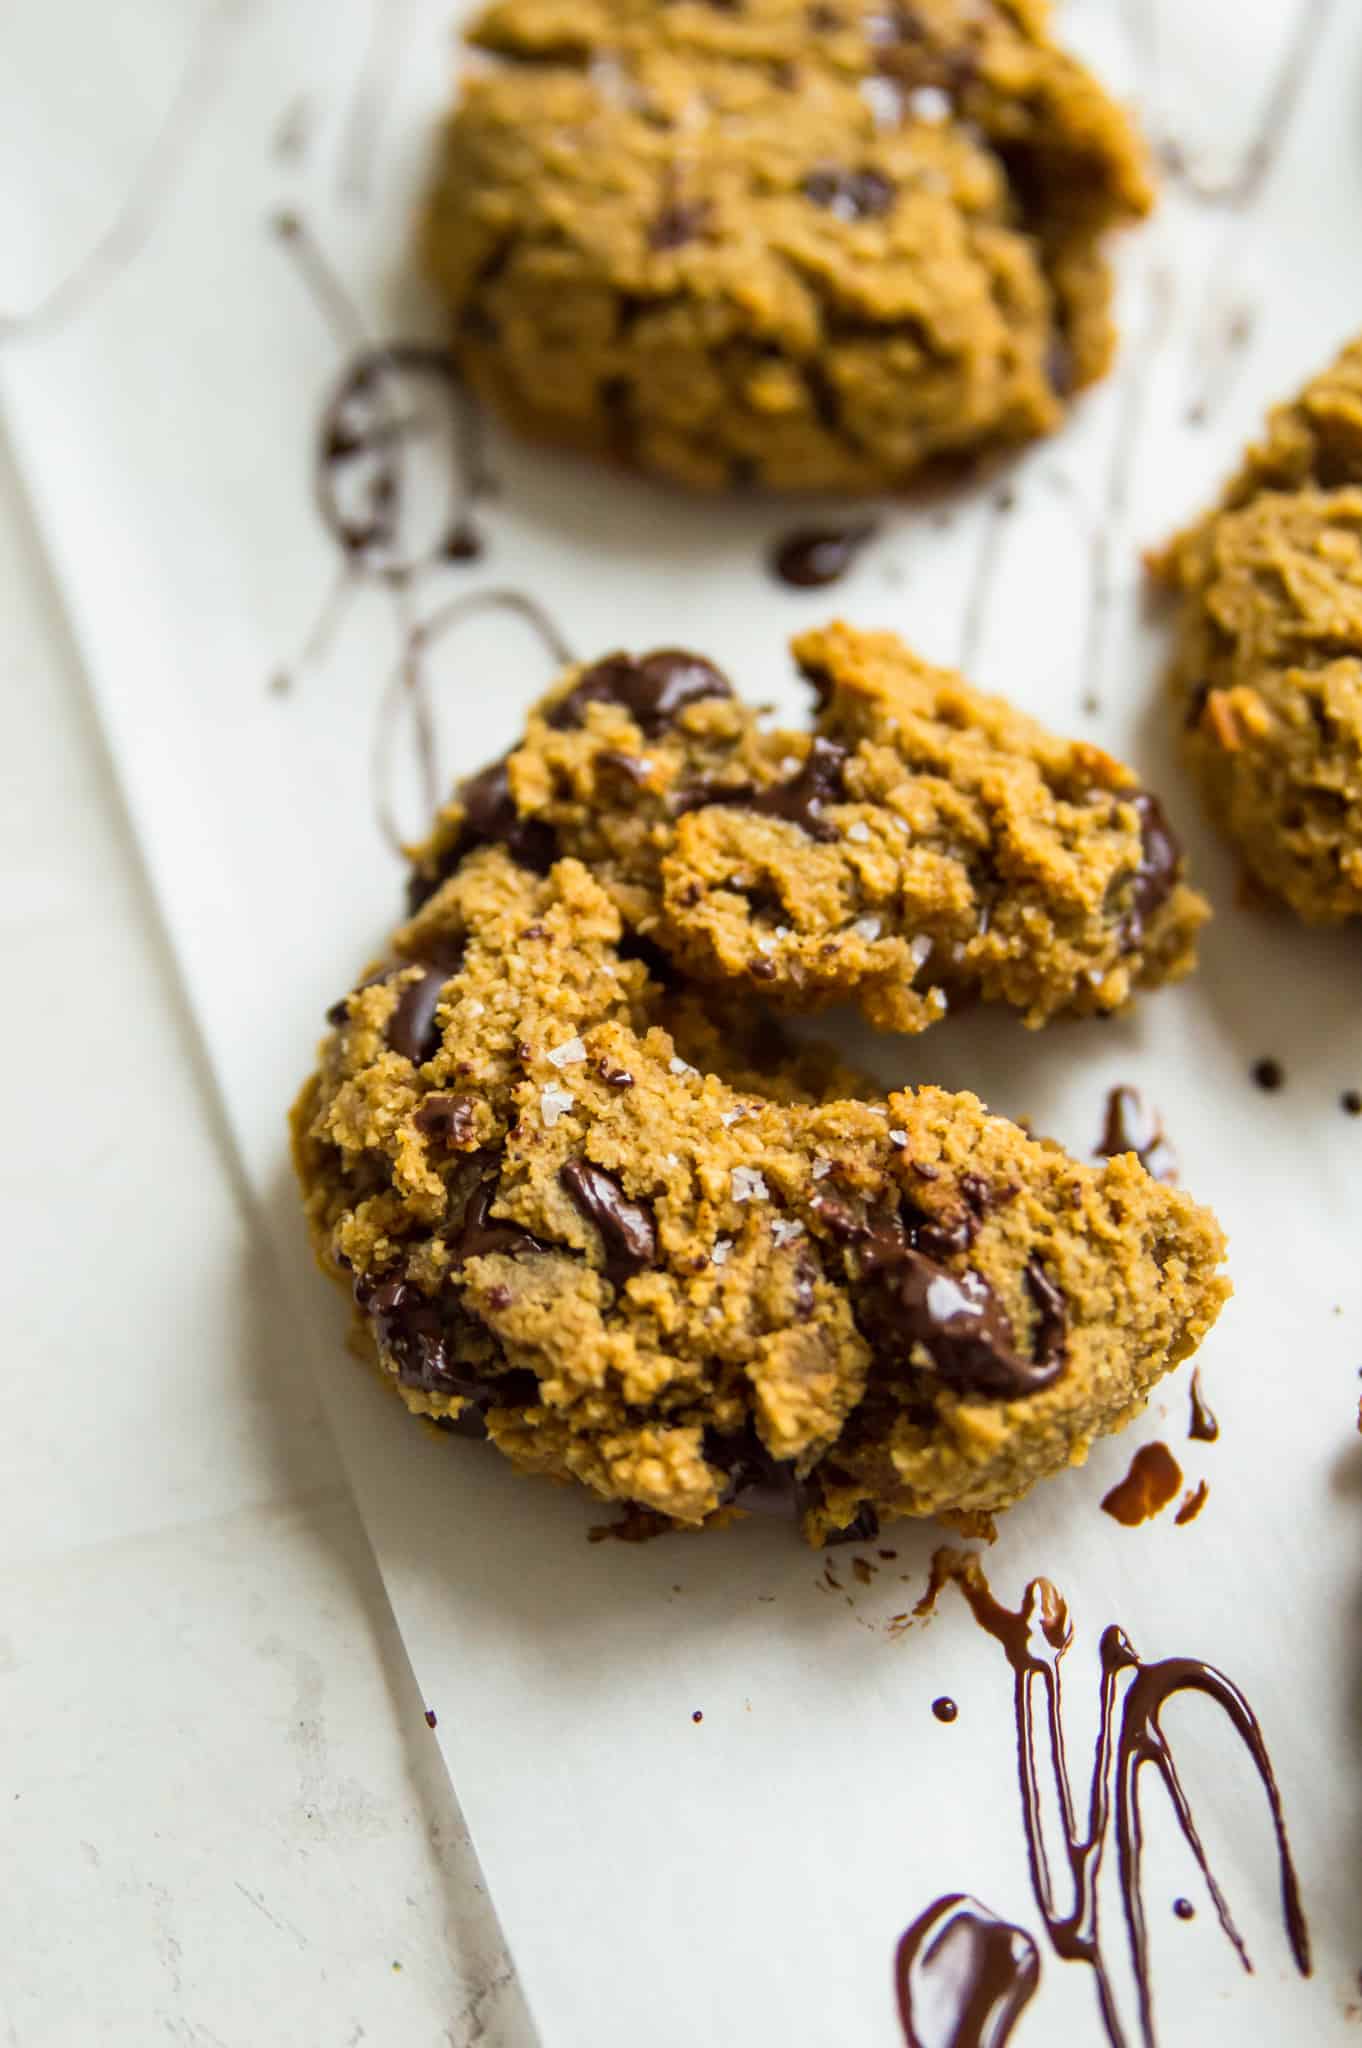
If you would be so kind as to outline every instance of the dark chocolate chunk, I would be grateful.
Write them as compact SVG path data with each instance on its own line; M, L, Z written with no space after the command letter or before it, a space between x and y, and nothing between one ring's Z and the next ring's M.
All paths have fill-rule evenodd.
M887 177L872 168L851 169L846 167L824 165L812 170L803 181L803 192L813 203L847 221L881 217L892 209L896 198L895 187Z
M413 1121L417 1129L434 1144L448 1150L470 1150L475 1130L475 1101L467 1096L437 1093L427 1096L415 1114Z
M407 886L408 911L413 916L457 869L463 858L481 844L503 844L514 861L538 874L547 874L557 853L553 831L539 819L521 816L509 787L508 755L467 780L458 792L466 814L456 840L447 848L433 869L414 869Z
M590 702L614 702L624 707L646 734L659 734L688 706L708 698L731 697L733 691L727 679L702 657L680 650L663 649L639 658L622 653L608 656L587 670L568 694L549 713L548 722L557 730L580 725Z
M780 818L797 825L815 840L829 842L839 837L835 826L821 815L825 804L845 796L842 777L849 750L834 742L815 736L803 764L791 779L759 790L748 784L728 788L700 783L679 794L674 806L679 811L715 806L731 807Z
M839 580L849 569L861 548L875 536L874 523L864 522L841 529L796 529L777 542L770 555L770 566L777 578L788 585L799 588L825 587Z
M1150 792L1142 790L1121 793L1120 800L1133 806L1139 817L1141 833L1141 857L1131 883L1120 936L1126 951L1141 944L1148 919L1162 906L1173 890L1182 865L1182 848L1169 823L1157 798Z
M605 1251L607 1272L618 1285L631 1274L655 1263L657 1253L656 1230L651 1212L645 1204L631 1200L615 1178L586 1159L571 1159L561 1168L559 1179L581 1213L598 1228Z
M530 1251L542 1251L548 1248L519 1225L493 1218L490 1213L496 1190L496 1181L488 1180L480 1183L468 1197L461 1220L445 1237L454 1263L461 1264L469 1258L501 1253L513 1256Z
M442 1038L436 1014L441 992L458 967L460 955L452 950L441 959L419 963L423 969L421 976L403 989L387 1026L387 1041L391 1048L417 1065L423 1064L438 1051Z

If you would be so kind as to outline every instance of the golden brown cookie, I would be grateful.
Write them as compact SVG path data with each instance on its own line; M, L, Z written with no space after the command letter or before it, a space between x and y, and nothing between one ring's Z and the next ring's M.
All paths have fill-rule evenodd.
M1357 340L1293 402L1274 411L1265 441L1249 450L1217 508L1155 558L1153 569L1181 598L1171 684L1189 759L1215 820L1235 843L1255 880L1312 924L1362 915L1362 343Z
M455 1434L485 1436L521 1471L577 1480L648 1528L713 1526L762 1506L797 1515L810 1542L872 1534L882 1516L992 1513L1071 1462L1138 1409L1156 1379L1195 1348L1224 1302L1223 1240L1213 1217L1126 1155L1090 1168L962 1095L927 1088L881 1095L826 1054L786 1051L749 1004L688 986L621 911L629 896L552 846L549 827L516 811L505 772L482 779L478 831L456 836L388 953L330 1013L331 1030L294 1111L295 1157L314 1245L325 1270L352 1291L361 1346L410 1408ZM674 663L643 670L648 720L686 680ZM713 694L698 694L678 714L704 732Z
M420 236L425 269L452 309L455 354L469 381L524 433L618 458L693 486L867 491L899 485L930 462L1024 441L1057 426L1069 394L1103 374L1112 351L1103 235L1150 205L1143 154L1127 120L1088 73L1052 43L1044 0L616 0L498 0L476 21L471 38L496 64L471 75L445 133Z
M974 999L1009 1003L1033 1026L1060 1015L1107 1013L1191 968L1205 902L1184 880L1181 850L1159 803L1124 766L1088 743L1061 740L1007 704L918 659L895 636L836 625L798 638L793 653L821 701L812 733L771 728L703 657L671 649L640 657L617 655L569 672L531 713L525 740L501 764L463 786L418 857L418 897L478 838L508 841L534 866L565 852L584 861L614 898L632 932L655 942L686 975L800 1010L853 999L878 1027L917 1032Z

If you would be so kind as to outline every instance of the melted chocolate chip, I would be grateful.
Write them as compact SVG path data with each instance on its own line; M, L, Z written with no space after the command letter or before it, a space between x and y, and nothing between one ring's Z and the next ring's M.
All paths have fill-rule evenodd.
M1126 950L1132 950L1142 942L1147 922L1170 896L1181 868L1182 848L1154 794L1142 790L1121 794L1121 800L1131 805L1139 816L1141 835L1141 856L1130 887L1128 906L1121 927L1121 942Z
M646 1205L629 1199L616 1179L599 1167L582 1158L568 1161L560 1171L559 1179L580 1212L598 1228L605 1251L607 1272L617 1284L655 1262L657 1253L656 1230L652 1214Z
M478 1410L496 1404L536 1401L539 1387L533 1372L485 1373L455 1357L457 1338L477 1326L452 1293L429 1297L399 1272L380 1276L358 1275L354 1289L356 1303L372 1324L380 1351L402 1384L428 1392L457 1396L473 1402Z
M460 954L452 952L429 964L423 962L424 973L403 989L387 1026L387 1041L391 1049L417 1065L422 1065L438 1051L442 1039L436 1013L443 989L458 967Z
M712 206L708 200L685 200L674 198L664 204L650 225L647 234L649 248L659 252L675 250L699 238L707 232L712 219Z
M699 656L681 650L662 649L640 658L620 653L606 657L582 674L575 686L551 711L547 722L557 730L581 725L587 706L593 702L616 703L625 708L645 733L656 735L672 723L687 706L705 699L732 697L732 687L720 671Z
M849 750L831 741L815 736L802 766L790 780L758 790L749 784L730 788L700 784L680 794L675 803L678 811L714 806L737 808L783 819L796 825L817 841L829 842L839 837L836 828L822 816L823 805L844 797L842 777Z
M474 1138L476 1102L467 1096L436 1093L427 1096L414 1116L415 1127L434 1144L448 1150L470 1150Z
M875 536L876 527L867 522L840 529L797 529L780 540L773 549L770 558L771 570L781 582L796 588L821 588L836 582L848 571L860 550Z
M456 1266L471 1258L497 1253L515 1256L525 1252L547 1250L546 1246L519 1225L493 1218L490 1213L496 1190L496 1182L489 1180L479 1184L468 1198L459 1224L444 1237Z
M557 853L553 831L539 819L521 816L510 789L507 756L465 781L458 793L466 815L455 842L444 851L433 869L417 869L410 876L407 889L408 911L413 916L457 869L463 858L481 844L502 844L516 863L538 874L547 874Z
M890 180L877 170L870 168L852 169L834 165L825 165L812 170L803 181L803 192L813 203L845 221L884 217L893 207L896 197L895 187Z

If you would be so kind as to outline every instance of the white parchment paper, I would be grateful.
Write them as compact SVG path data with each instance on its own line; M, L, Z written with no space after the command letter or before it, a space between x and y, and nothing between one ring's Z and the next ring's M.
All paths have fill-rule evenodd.
M1161 2040L1347 2041L1361 1955L1359 1765L1358 1171L1362 1129L1337 1103L1362 1077L1355 942L1237 906L1233 861L1207 834L1175 761L1158 684L1162 630L1142 607L1138 551L1201 505L1269 400L1319 366L1362 316L1362 11L1261 0L1088 0L1065 9L1066 30L1143 109L1172 163L1159 218L1123 250L1121 371L1005 480L925 507L884 506L879 536L839 590L795 596L761 566L790 507L706 503L491 439L484 559L425 570L400 600L377 579L335 592L340 564L312 500L316 419L357 338L319 299L270 222L291 208L341 279L370 338L416 340L439 326L407 275L405 225L454 62L448 6L437 1L188 0L23 0L8 12L0 148L0 394L242 1157L295 1281L296 1341L312 1350L395 1608L543 2035L549 2044L894 2043L891 1959L900 1930L940 1892L964 1888L1035 1928L1016 1789L1009 1672L951 1593L931 1623L891 1627L918 1596L938 1531L887 1531L869 1585L762 1525L715 1540L588 1546L586 1503L519 1481L473 1446L430 1441L342 1353L340 1307L307 1269L285 1167L282 1119L332 1001L396 915L401 875L376 815L417 828L425 802L401 665L412 621L430 621L423 668L442 780L502 749L551 668L533 633L509 613L443 623L442 606L472 591L531 591L577 651L690 640L754 695L800 709L783 642L832 612L880 625L1134 761L1165 796L1218 912L1197 979L1120 1019L1026 1035L1009 1017L971 1016L912 1042L857 1045L886 1075L965 1086L1090 1153L1108 1086L1133 1080L1162 1111L1191 1187L1229 1227L1237 1296L1201 1358L1221 1441L1188 1444L1186 1375L1164 1388L1144 1423L1008 1517L987 1569L1009 1601L1040 1571L1064 1589L1078 1629L1067 1692L1079 1778L1095 1723L1094 1648L1102 1624L1119 1619L1145 1655L1196 1654L1223 1665L1253 1700L1274 1750L1316 1942L1314 1979L1296 1977L1281 1932L1266 1816L1252 1774L1210 1711L1180 1703L1169 1716L1201 1824L1257 1966L1241 1973L1156 1794L1148 1797L1149 1900ZM1097 1506L1139 1442L1159 1434L1211 1496L1198 1521L1121 1530ZM1049 1956L1020 2040L1101 2040L1088 1973ZM97 1073L101 994L74 971L51 1001L86 1001ZM1267 1053L1287 1068L1280 1094L1256 1091L1248 1068ZM943 1691L961 1705L950 1727L928 1710Z

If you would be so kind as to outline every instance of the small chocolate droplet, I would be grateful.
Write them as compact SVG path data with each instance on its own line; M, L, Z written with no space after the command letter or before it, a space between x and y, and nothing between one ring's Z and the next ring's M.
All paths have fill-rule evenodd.
M691 1716L693 1723L698 1724L703 1721L703 1710L695 1709Z
M783 583L796 588L822 588L834 583L847 573L860 550L875 537L877 529L873 523L862 523L842 529L797 529L778 541L771 552L770 565L773 573Z
M1272 1057L1264 1057L1255 1062L1251 1070L1251 1077L1256 1085L1266 1092L1277 1092L1284 1086L1286 1078L1285 1071L1280 1061Z
M946 1724L954 1722L958 1715L958 1705L950 1696L940 1696L932 1701L932 1713L939 1722Z
M1180 1920L1189 1921L1195 1917L1195 1909L1191 1901L1182 1896L1173 1901L1173 1912Z
M1355 1089L1348 1089L1340 1096L1340 1104L1344 1112L1348 1115L1354 1117L1362 1115L1362 1091Z

